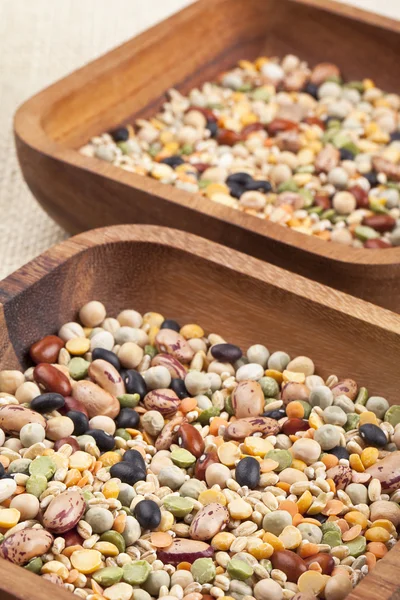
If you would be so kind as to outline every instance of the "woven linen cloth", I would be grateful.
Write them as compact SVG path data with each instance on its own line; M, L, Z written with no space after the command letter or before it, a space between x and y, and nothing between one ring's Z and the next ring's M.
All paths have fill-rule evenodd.
M35 93L72 71L189 4L195 0L0 0L0 279L49 247L68 236L44 212L36 202L23 181L16 158L12 130L12 119L18 105ZM382 13L400 19L400 0L348 0L349 4Z
M48 217L35 200L23 180L16 156L12 128L13 116L18 106L31 96L50 84L191 3L192 0L0 0L0 279L68 235Z

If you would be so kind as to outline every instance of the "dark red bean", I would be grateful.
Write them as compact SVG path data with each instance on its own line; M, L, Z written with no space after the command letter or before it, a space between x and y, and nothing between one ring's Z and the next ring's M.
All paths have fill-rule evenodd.
M360 186L354 186L348 189L348 191L353 194L353 195L356 199L357 204L357 208L369 208L369 204L368 193Z
M246 137L252 133L266 129L265 128L265 127L262 123L258 122L247 125L243 128L241 132L242 136Z
M60 449L62 445L67 444L68 444L72 447L73 451L74 452L79 451L80 447L76 439L72 437L67 437L56 441L54 444L54 449L56 452Z
M70 382L66 376L57 368L49 364L41 363L35 367L33 375L35 381L39 384L48 392L54 392L62 395L63 396L69 396L72 392L72 387Z
M332 205L331 201L329 197L324 195L317 195L314 199L314 205L320 207L324 210L326 210L330 209Z
M222 145L232 146L244 140L244 137L240 134L232 130L225 129L221 129L218 133L217 138L217 142Z
M220 462L218 456L217 452L214 451L202 456L197 460L195 468L194 477L202 481L206 480L205 479L205 473L207 468L212 464Z
M371 216L365 217L362 222L363 225L370 227L377 231L381 233L388 232L393 230L396 224L396 220L391 216L387 214L376 214Z
M392 247L390 243L389 243L385 240L378 238L368 239L364 244L364 248L371 249L383 249L390 248Z
M307 431L310 427L308 421L298 418L290 418L283 424L281 432L287 435L293 435L299 431Z
M192 425L186 423L181 425L178 432L178 442L180 446L187 450L192 454L198 458L204 453L205 445L204 440L199 431Z
M299 126L298 123L286 119L276 118L271 121L267 126L268 135L273 136L281 132L292 130L298 130Z
M36 364L41 363L54 363L57 361L60 350L64 347L64 341L56 335L50 335L43 338L32 345L30 349L30 355L32 359Z
M312 563L318 563L322 570L322 574L327 575L331 575L332 572L335 565L333 558L330 554L326 553L320 553L313 555L304 559L306 565L308 569Z
M72 411L77 411L81 412L86 415L87 418L89 416L86 408L84 404L77 399L76 399L71 396L66 396L65 399L65 403L63 407L59 409L59 411L62 415L66 415L67 412Z

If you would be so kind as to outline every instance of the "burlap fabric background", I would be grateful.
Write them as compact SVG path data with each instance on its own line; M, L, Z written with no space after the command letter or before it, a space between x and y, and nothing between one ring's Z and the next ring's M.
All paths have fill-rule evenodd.
M187 5L194 0L0 0L0 279L58 241L67 236L38 206L22 180L15 154L12 133L12 117L18 105L30 96L61 77ZM353 4L400 18L400 0L350 0Z

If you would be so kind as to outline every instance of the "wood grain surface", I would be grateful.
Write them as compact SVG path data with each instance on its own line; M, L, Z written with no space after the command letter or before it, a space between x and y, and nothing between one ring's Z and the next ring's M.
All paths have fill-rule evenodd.
M196 3L35 96L18 111L15 122L16 141L21 166L28 185L49 214L69 231L75 232L107 224L130 223L150 223L177 228L201 235L391 309L400 312L400 249L372 250L349 248L301 234L273 223L264 221L146 177L130 173L106 163L80 155L76 149L93 135L138 117L151 115L162 103L166 89L173 86L185 92L244 57L253 58L260 54L277 55L293 52L314 64L319 61L334 61L341 67L345 77L359 79L370 75L384 89L400 91L398 54L400 26L398 22L328 0L201 0ZM210 36L210 30L219 34Z
M178 321L199 323L208 332L218 332L228 340L245 348L254 343L264 343L271 351L286 350L292 355L304 354L313 358L321 375L337 374L340 378L353 377L372 394L383 395L392 403L398 403L397 371L400 360L400 316L222 246L186 233L150 226L120 226L81 234L56 246L0 283L0 369L28 366L27 348L44 334L55 333L63 323L75 318L80 307L91 299L103 300L110 316L127 307L144 312L152 309ZM42 600L53 597L62 600L72 597L22 569L0 560L0 600ZM350 596L350 600L397 600L400 594L399 549L398 544Z

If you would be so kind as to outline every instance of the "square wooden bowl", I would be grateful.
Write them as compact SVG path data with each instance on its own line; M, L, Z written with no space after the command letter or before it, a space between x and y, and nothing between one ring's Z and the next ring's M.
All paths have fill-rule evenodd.
M244 349L254 343L263 343L272 351L282 349L293 355L306 354L316 362L317 372L325 377L333 373L341 378L352 377L372 393L385 396L390 403L398 402L398 385L396 375L400 361L400 317L388 311L242 254L214 243L183 232L152 226L119 226L81 234L53 248L0 283L0 369L28 367L27 348L44 335L56 332L63 323L76 318L79 308L90 299L102 300L111 316L128 307L144 312L154 310L179 321L199 323L208 332L217 332ZM55 597L62 600L75 597L9 562L0 560L0 599L8 600L44 600ZM398 598L400 591L399 556L400 544L397 544L348 598L352 600L386 600Z
M94 227L122 223L149 223L177 228L198 234L391 309L400 312L400 249L370 250L350 248L311 237L215 203L197 194L192 194L79 154L78 149L93 136L139 117L147 117L154 114L162 104L166 90L173 86L184 93L233 65L240 58L253 59L260 55L283 55L294 52L312 65L322 61L331 61L339 65L347 79L370 77L385 90L400 92L400 63L397 56L400 43L400 22L395 21L328 0L201 0L167 20L65 78L26 102L16 114L15 130L18 155L24 176L33 193L49 214L67 230L74 233Z

